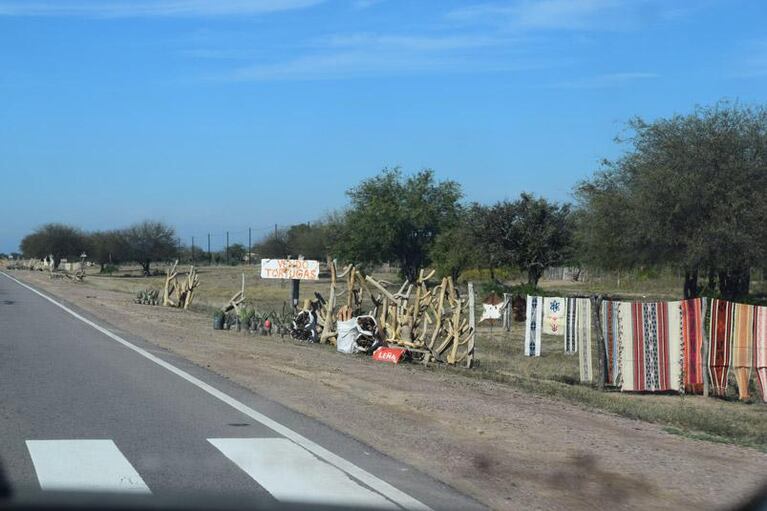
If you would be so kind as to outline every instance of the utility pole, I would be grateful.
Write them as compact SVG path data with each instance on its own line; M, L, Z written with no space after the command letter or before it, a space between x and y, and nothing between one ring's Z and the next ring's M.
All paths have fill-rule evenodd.
M251 233L251 229L249 226L248 231L248 265L252 265L252 244Z
M195 262L195 251L194 236L192 236L191 239L191 254L192 264L196 263Z
M226 263L228 266L230 262L229 259L229 231L227 231L226 234Z
M213 258L210 245L210 233L208 233L207 236L207 248L209 256L209 263L211 266L213 262Z

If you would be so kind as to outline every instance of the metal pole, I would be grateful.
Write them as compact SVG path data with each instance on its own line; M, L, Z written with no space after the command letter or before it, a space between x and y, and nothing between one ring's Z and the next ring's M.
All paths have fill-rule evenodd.
M291 299L294 311L296 311L298 307L299 299L299 293L300 279L292 279L292 286Z
M251 229L249 226L248 231L248 265L252 265L252 244Z
M229 233L227 230L226 235L226 264L229 265Z

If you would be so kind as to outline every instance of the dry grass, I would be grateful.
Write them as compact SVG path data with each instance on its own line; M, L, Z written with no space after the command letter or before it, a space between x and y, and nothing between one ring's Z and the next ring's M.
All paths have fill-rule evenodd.
M289 303L291 290L290 282L283 280L261 280L258 267L241 266L233 267L223 266L197 267L201 283L196 295L195 302L199 309L221 308L240 289L242 274L245 274L245 285L248 302L254 304L261 312L280 311L284 303ZM138 267L128 267L111 276L98 274L97 269L90 269L87 284L99 289L135 294L145 288L163 289L165 276L142 277ZM301 283L301 298L312 297L315 291L327 295L329 287L329 279L314 281L305 281ZM186 271L189 267L179 266L180 272ZM154 269L165 270L164 266L158 266Z
M735 401L735 386L731 385L731 395L725 400L693 396L624 394L613 391L599 391L590 386L579 384L578 357L564 354L562 338L543 335L542 357L523 357L523 324L514 323L512 333L499 329L479 328L476 347L480 367L470 370L438 367L432 369L452 371L468 376L507 383L527 391L577 403L592 409L605 411L627 417L666 425L669 432L715 441L728 442L767 450L767 407L757 402L741 403ZM201 284L196 306L199 312L222 307L239 288L242 273L246 274L246 297L262 311L280 310L290 295L290 282L275 280L261 280L256 267L199 267ZM561 294L581 294L602 293L648 299L679 299L679 284L672 279L665 278L638 282L623 281L620 288L608 281L586 283L542 282L544 289ZM136 267L113 276L89 275L85 285L132 295L146 287L163 288L164 277L141 277ZM311 297L315 291L327 296L329 281L322 280L315 282L301 282L301 298ZM393 275L376 275L395 282L399 279Z
M511 334L495 328L491 336L490 329L482 329L476 342L480 366L473 370L459 370L462 374L503 382L534 393L581 404L593 409L614 413L621 416L670 426L667 431L701 439L739 444L767 451L767 406L754 400L744 403L738 402L733 381L729 388L730 392L726 400L697 396L624 394L613 390L599 391L591 386L579 384L578 356L564 355L562 338L543 336L542 357L524 357L523 352L523 325L515 324ZM757 396L755 387L751 395Z

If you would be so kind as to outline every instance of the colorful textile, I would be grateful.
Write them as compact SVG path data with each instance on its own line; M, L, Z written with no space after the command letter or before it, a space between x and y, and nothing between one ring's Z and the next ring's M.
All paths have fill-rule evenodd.
M767 403L767 307L761 306L756 306L754 311L753 344L754 349L753 362L755 368L758 386L763 401Z
M525 337L525 343L524 350L525 356L540 356L541 350L541 327L543 316L542 297L527 295L526 312Z
M681 309L678 302L662 303L630 303L631 335L623 335L621 350L622 391L658 391L681 390L682 355L681 324ZM670 324L676 325L673 329L668 328Z
M580 381L589 383L593 381L592 347L592 330L591 301L587 298L577 298L574 303L575 309L575 336L578 354L579 354L579 365Z
M708 361L709 370L713 393L717 396L724 396L726 391L729 370L731 359L731 348L734 304L725 300L714 299L711 303L710 336L710 341Z
M732 366L735 376L740 400L747 400L749 397L749 386L751 371L753 363L754 306L746 304L734 304L732 339Z
M566 298L565 314L566 318L564 332L564 350L565 354L575 354L578 350L576 322L576 298Z
M478 323L484 323L492 325L498 322L502 316L502 308L504 307L505 303L502 298L495 293L492 293L483 300L483 311Z
M681 308L683 351L683 380L685 392L699 394L703 393L703 327L703 306L701 298L681 301Z
M681 392L683 389L683 365L684 357L683 353L684 345L683 336L682 301L659 303L657 308L668 307L668 363L669 389L675 391Z
M549 335L563 335L565 318L565 302L564 298L554 297L543 297L543 314L542 333Z
M606 365L606 372L605 376L607 384L617 386L620 381L620 347L622 328L622 323L620 320L620 308L628 305L624 303L615 301L603 301L601 308L601 317L600 319L605 347Z

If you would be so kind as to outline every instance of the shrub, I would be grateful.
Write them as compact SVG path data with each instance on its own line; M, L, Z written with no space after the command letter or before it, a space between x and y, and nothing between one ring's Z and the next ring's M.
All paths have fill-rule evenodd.
M110 275L118 271L119 271L119 266L114 264L106 264L101 268L100 273L104 274L108 274Z

